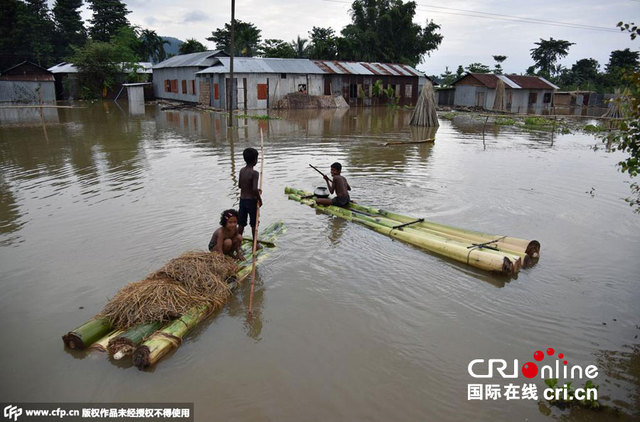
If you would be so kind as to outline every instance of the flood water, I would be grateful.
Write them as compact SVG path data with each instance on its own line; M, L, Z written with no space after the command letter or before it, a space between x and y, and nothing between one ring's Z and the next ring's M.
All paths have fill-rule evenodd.
M482 137L482 127L441 120L434 144L383 145L387 142L426 139L430 134L409 129L409 110L365 109L283 112L280 120L237 120L237 128L228 131L223 114L191 110L163 110L148 104L141 115L109 101L72 109L48 109L44 131L39 115L21 122L13 117L0 128L0 317L5 339L0 349L0 396L4 402L194 402L196 420L289 421L403 421L624 420L640 417L640 218L622 199L630 195L628 178L614 167L625 156L591 148L599 142L589 135L525 131L509 127L492 128ZM115 362L98 353L70 352L64 348L60 336L93 316L124 284L141 279L187 250L205 249L223 209L238 205L237 177L244 147L259 147L260 129L264 132L263 226L282 219L288 227L270 258L259 267L253 324L247 323L248 283L238 290L222 310L186 338L180 348L150 371L139 371L129 362ZM324 182L307 164L311 163L327 171L331 162L340 161L356 201L454 226L541 241L540 262L512 277L490 274L423 251L287 199L285 185L311 190ZM572 365L597 365L600 401L620 413L556 409L542 399L542 379L471 378L467 367L473 359L505 359L508 363L533 361L533 352L551 347ZM468 384L511 384L537 383L540 400L468 400Z

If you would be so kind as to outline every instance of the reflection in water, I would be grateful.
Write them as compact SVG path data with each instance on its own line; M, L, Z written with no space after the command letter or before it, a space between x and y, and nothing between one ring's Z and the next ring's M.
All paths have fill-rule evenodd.
M328 237L330 241L333 245L338 245L347 225L352 224L341 218L337 218L330 217L332 218L328 218L329 233ZM323 214L318 211L316 211L316 215Z

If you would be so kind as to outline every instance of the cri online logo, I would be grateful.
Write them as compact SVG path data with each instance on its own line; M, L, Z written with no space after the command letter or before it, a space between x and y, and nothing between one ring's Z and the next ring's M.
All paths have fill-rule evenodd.
M598 368L594 365L590 365L584 368L578 365L568 366L568 362L564 358L564 353L558 353L554 362L549 365L544 365L529 361L522 365L521 370L522 375L527 378L535 378L540 372L540 378L562 378L567 379L570 377L574 379L579 379L586 377L591 379L596 378L598 374ZM513 366L510 367L508 362L503 359L473 359L468 366L468 372L474 378L493 378L495 370L502 378L517 378L519 375L518 371L519 363L517 359L513 359ZM533 359L537 362L541 362L545 359L545 354L540 349L533 354ZM555 353L555 349L549 347L546 351L546 355L552 360Z

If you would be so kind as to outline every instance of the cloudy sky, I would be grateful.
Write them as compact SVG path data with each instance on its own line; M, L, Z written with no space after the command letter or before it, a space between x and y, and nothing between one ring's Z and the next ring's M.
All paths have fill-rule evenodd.
M423 25L429 18L439 25L444 39L439 48L418 65L418 69L430 75L443 73L447 65L454 72L458 65L479 62L494 67L493 55L504 55L509 57L503 64L505 71L511 73L523 73L533 62L529 53L539 39L561 39L576 43L570 49L569 54L561 63L568 67L583 58L595 58L604 69L612 50L628 48L637 51L640 47L640 39L631 42L628 35L619 31L615 26L620 21L640 23L640 0L548 0L526 1L483 0L469 1L452 0L437 3L417 0L417 12L414 22ZM274 38L291 41L299 35L305 39L313 26L333 28L337 34L351 21L349 14L351 0L235 0L235 18L253 23L262 31L262 39ZM182 40L193 37L213 50L215 44L205 40L214 30L230 20L231 0L206 1L196 0L124 0L131 13L127 16L132 24L155 30L159 35L176 37Z

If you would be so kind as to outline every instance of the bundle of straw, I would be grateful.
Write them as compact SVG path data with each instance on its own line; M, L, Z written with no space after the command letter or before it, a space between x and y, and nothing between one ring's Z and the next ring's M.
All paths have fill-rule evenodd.
M417 103L410 120L410 125L432 127L439 126L437 115L436 107L435 94L431 83L428 79L424 85L419 97Z
M196 251L186 253L177 258L173 259L160 270L149 275L146 279L126 285L109 301L99 316L107 318L114 328L124 330L142 324L157 322L165 322L179 317L195 306L206 305L215 309L225 303L231 291L226 281L234 275L238 268L233 259L216 253Z
M505 84L499 77L496 86L496 90L493 107L493 110L500 111L505 111Z

